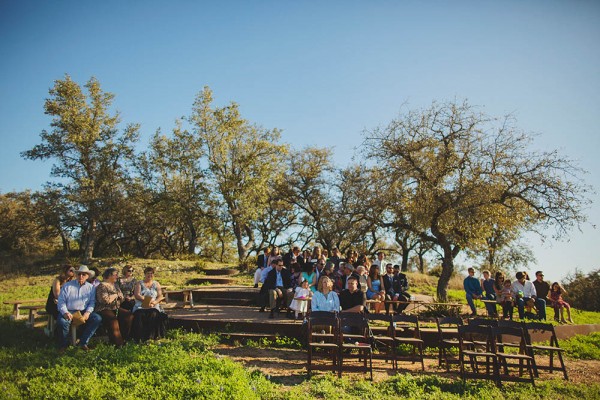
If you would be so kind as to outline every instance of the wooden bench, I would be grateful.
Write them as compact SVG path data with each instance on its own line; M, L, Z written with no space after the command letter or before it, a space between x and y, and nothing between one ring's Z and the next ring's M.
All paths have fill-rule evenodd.
M22 310L28 310L28 322L25 324L32 329L34 328L35 322L35 318L37 314L37 311L41 309L45 309L45 305L27 305L19 307Z
M193 289L180 289L178 290L167 290L163 291L165 298L165 302L169 304L169 296L173 294L182 294L183 298L183 301L184 305L189 304L189 306L193 308L194 307L194 303L192 293Z
M9 305L13 305L13 313L10 318L13 320L17 320L21 317L19 312L22 304L33 303L45 303L47 299L43 298L40 298L42 299L35 299L17 300L13 300L5 301L2 303Z

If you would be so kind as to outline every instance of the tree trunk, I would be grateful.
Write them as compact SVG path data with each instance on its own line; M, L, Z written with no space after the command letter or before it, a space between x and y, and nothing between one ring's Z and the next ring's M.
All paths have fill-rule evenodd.
M87 229L87 234L85 239L84 248L83 260L81 261L85 264L88 264L91 260L93 258L93 254L96 242L97 230L97 221L94 219L90 219Z
M188 254L195 254L195 251L197 246L198 238L197 231L193 225L194 224L190 222L188 225L190 231L188 243Z
M447 244L441 245L444 253L442 261L442 270L441 275L438 281L437 290L438 302L447 302L447 291L450 279L454 270L454 266L453 261L456 256L460 251L460 247L456 245L453 249L450 244L446 243Z
M402 255L401 272L408 272L408 261L410 250L404 247L402 247Z

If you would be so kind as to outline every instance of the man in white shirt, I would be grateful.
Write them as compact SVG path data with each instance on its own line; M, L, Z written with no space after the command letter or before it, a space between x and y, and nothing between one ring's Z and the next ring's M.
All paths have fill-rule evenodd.
M525 272L517 272L516 277L516 281L512 284L511 289L517 305L520 319L524 319L524 311L525 305L530 299L534 301L537 309L539 319L544 320L546 319L546 305L545 300L538 298L535 287L532 282L527 280Z

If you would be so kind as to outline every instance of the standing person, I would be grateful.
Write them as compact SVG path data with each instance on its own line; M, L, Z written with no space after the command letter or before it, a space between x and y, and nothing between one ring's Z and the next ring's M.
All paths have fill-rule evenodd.
M376 265L380 268L380 272L382 270L385 264L384 258L385 260L385 254L383 251L379 251L377 254L376 258L373 262L372 265Z
M58 308L59 314L57 322L58 328L59 352L63 353L66 349L68 345L68 338L71 325L75 315L77 320L76 323L81 323L84 327L79 343L80 348L84 350L89 350L88 343L101 323L101 316L94 312L96 288L86 280L94 273L86 266L82 265L76 272L76 279L65 283L61 289L58 299Z
M53 280L47 300L45 308L46 312L53 317L55 321L57 321L59 313L57 305L58 303L58 298L61 289L64 284L74 279L75 274L75 270L73 266L69 265L64 265L60 274Z
M295 319L299 319L298 318L300 314L305 315L307 311L308 307L308 302L312 296L312 291L308 287L308 281L304 280L301 285L295 288L294 294L294 298L290 304L290 309L295 311Z
M469 306L471 310L471 316L476 316L477 314L476 308L474 303L474 299L481 299L482 295L482 291L480 283L478 279L474 277L475 273L474 268L470 267L468 269L468 276L465 278L463 283L466 294L466 298Z
M103 274L103 281L96 287L96 300L95 311L102 316L102 325L106 328L110 342L120 348L129 337L133 320L133 314L128 310L122 307L121 304L126 299L124 295L117 284L118 274L118 270L114 268L107 268Z
M518 308L520 320L525 317L525 305L531 300L535 303L537 310L539 319L546 320L546 313L545 309L546 304L544 300L537 298L537 293L532 282L527 280L527 275L523 272L516 272L516 280L512 285L513 296L515 299Z
M264 312L266 307L269 302L269 294L268 289L265 285L266 280L270 272L275 269L277 265L280 260L273 259L268 267L263 269L260 280L263 284L259 292L258 296L258 300L257 302L260 307L259 312Z
M293 298L293 294L291 284L291 274L288 270L284 268L284 264L281 259L276 261L275 268L270 271L266 278L261 291L268 293L270 312L269 318L274 318L274 313L275 311L279 312L280 304L288 308L288 317L291 317L291 310L289 310L289 304Z
M135 286L137 281L134 276L134 268L130 265L125 265L122 270L122 275L119 279L117 283L119 288L123 294L124 298L121 303L121 307L131 312L135 304L135 299L134 292Z
M550 287L550 283L544 280L544 275L542 271L536 271L535 275L536 279L532 282L535 288L537 297L544 300L547 304L549 301ZM554 319L559 322L559 316L555 311Z
M568 322L572 324L574 322L571 316L570 304L565 301L562 296L567 294L566 290L562 286L559 282L554 282L552 285L550 295L550 300L555 310L555 315L558 315L560 312L560 323L566 323L567 321L564 317L564 309L568 310L567 311L568 317Z
M497 300L499 304L501 304L503 312L503 319L507 319L513 320L514 299L511 287L511 280L504 280L503 276L501 281L502 284L502 289L498 293Z
M146 341L150 339L157 339L163 337L166 331L166 326L168 317L162 310L160 303L164 298L161 287L158 281L154 280L155 272L154 268L147 266L144 270L144 279L137 282L134 292L136 302L133 309L134 317L132 331L132 337L138 341Z
M494 289L495 279L491 278L491 274L489 270L485 270L481 273L483 274L483 279L481 279L481 287L484 293L483 298L487 300L494 301L494 303L485 303L486 309L489 317L497 317L496 304L496 295Z
M408 291L409 285L408 276L401 271L400 265L397 264L393 266L395 280L394 282L396 286L395 289L396 293L399 293L400 295L399 299L407 302L411 299L411 295ZM397 312L402 312L408 307L408 303L398 305Z
M340 308L340 304L338 296L332 289L333 285L332 281L326 276L322 276L318 282L318 290L314 292L311 304L312 311L320 311L339 312Z
M386 273L382 276L383 285L386 295L386 300L397 301L403 301L405 300L400 298L400 293L397 292L397 277L394 273L393 266L391 263L387 263L385 266ZM393 307L394 312L398 313L398 304L394 302ZM386 313L389 312L389 304L386 304Z

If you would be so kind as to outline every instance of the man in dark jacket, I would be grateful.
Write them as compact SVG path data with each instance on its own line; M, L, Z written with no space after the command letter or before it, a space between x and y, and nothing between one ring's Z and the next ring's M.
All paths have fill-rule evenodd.
M291 316L291 312L289 309L289 305L293 297L293 293L291 283L291 274L284 266L283 260L278 260L276 267L268 273L261 289L261 293L264 292L268 294L269 306L271 310L269 318L274 318L274 312L279 310L282 305L288 308L288 316Z

